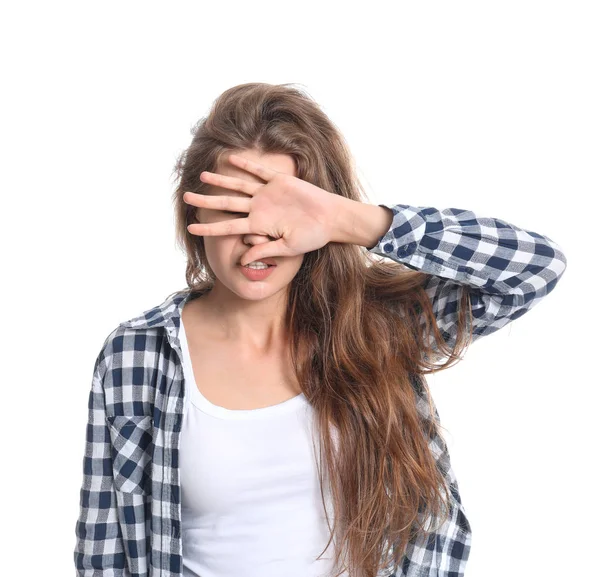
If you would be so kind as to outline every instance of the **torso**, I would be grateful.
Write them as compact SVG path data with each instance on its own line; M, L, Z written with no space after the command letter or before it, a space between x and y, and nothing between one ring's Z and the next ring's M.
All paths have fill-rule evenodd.
M202 395L213 404L230 410L251 410L279 404L296 396L301 392L290 363L283 349L266 357L258 359L243 358L236 346L216 343L206 336L210 331L201 318L201 307L197 298L185 304L182 313L195 382Z

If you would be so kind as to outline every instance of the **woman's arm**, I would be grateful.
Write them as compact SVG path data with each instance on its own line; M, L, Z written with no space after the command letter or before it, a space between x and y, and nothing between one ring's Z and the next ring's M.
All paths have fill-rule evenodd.
M95 363L88 405L88 421L86 430L85 453L83 460L83 481L80 493L80 510L76 525L76 545L73 553L78 577L90 577L104 574L116 577L125 575L126 561L123 546L123 541L117 515L117 506L114 488L110 435L106 420L105 399L103 382L106 371L106 359L103 348Z
M477 216L472 211L455 208L439 209L431 207L419 207L403 204L373 206L346 199L341 208L339 222L345 222L345 229L339 228L338 237L367 247L370 252L387 257L408 267L431 275L424 288L430 297L438 326L447 343L453 347L456 335L457 309L465 285L470 288L473 323L473 342L482 336L491 334L529 311L553 290L566 269L566 256L559 245L546 236L520 228L500 219ZM372 247L371 243L378 234L382 234Z

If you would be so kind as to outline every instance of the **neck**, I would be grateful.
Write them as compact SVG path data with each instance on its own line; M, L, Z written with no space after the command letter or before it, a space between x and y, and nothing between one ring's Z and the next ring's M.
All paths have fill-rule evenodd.
M190 304L190 316L192 320L202 318L203 330L209 334L211 339L233 345L243 354L268 355L281 349L287 341L284 328L284 321L287 304L287 295L284 290L267 298L259 300L244 299L229 291L224 291L215 286L207 293L193 300Z

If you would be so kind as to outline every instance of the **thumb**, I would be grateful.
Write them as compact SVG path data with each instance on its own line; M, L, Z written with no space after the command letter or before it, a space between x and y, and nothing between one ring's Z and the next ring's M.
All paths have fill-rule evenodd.
M241 265L244 266L255 261L259 261L264 258L282 256L283 252L283 248L285 245L283 238L274 241L257 245L256 245L247 251L240 260Z

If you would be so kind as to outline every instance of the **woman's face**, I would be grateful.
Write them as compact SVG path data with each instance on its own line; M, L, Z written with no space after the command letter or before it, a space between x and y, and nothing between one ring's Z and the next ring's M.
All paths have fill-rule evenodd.
M213 292L220 293L230 291L245 299L258 300L266 298L286 289L302 265L304 254L288 257L274 256L276 266L271 269L269 276L262 280L251 280L245 276L239 263L241 258L252 246L273 241L271 237L255 234L211 236L203 236L206 255L210 266L216 277ZM264 165L276 171L296 176L295 164L291 156L283 154L265 154L261 156L254 150L244 150L236 154ZM212 209L196 208L196 217L202 224L247 217L247 213L229 213ZM215 172L221 174L264 184L260 178L229 163L227 159L230 153L226 153L217 166ZM246 193L209 185L205 194L216 195L250 197Z

